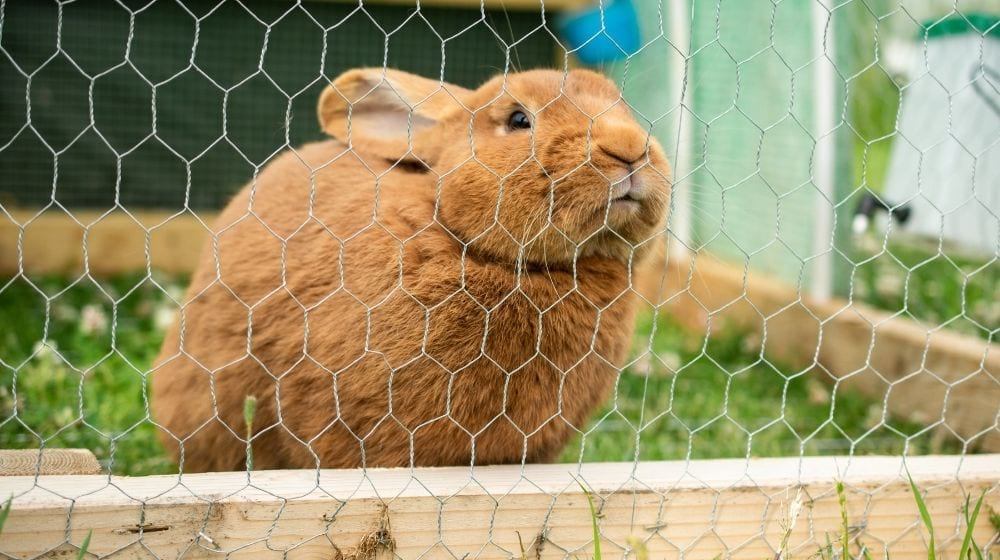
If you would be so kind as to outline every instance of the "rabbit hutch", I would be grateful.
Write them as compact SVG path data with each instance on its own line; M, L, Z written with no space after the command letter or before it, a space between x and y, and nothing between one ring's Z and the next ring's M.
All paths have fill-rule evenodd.
M1000 181L1000 14L992 2L864 0L429 0L120 0L0 2L0 499L10 498L0 516L0 554L6 557L305 558L730 558L909 558L1000 550ZM150 407L157 352L193 295L184 293L202 256L233 230L216 219L232 197L286 151L327 137L317 120L317 101L333 79L352 68L396 69L467 89L529 68L592 69L612 79L636 122L662 146L672 169L669 215L644 258L632 263L627 292L637 300L636 330L611 392L552 463L438 467L254 470L252 456L268 429L254 424L261 402L242 394L246 429L229 430L246 444L246 468L234 472L190 473L163 449L164 427Z

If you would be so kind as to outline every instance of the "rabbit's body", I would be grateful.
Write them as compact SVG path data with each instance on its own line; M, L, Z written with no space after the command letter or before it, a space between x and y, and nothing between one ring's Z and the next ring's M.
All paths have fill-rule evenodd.
M411 165L396 165L333 139L286 153L267 166L223 211L215 228L217 243L206 246L179 321L168 334L153 379L153 413L166 432L163 439L186 471L231 470L245 467L243 403L248 394L257 398L253 445L256 468L333 467L479 464L550 461L607 395L626 356L633 327L635 302L630 286L631 258L613 254L614 240L591 232L586 241L571 240L576 252L570 259L539 258L526 246L557 255L567 241L544 238L536 210L523 209L522 230L513 227L506 243L489 229L470 233L469 216L455 204L483 205L482 192L451 192L478 181L464 178L461 160L443 175ZM653 211L664 214L665 193ZM521 170L504 170L516 180Z

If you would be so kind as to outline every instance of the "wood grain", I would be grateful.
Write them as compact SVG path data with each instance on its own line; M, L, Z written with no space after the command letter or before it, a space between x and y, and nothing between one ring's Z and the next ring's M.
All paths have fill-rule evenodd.
M221 558L327 558L352 557L362 542L374 543L374 554L385 556L390 542L399 558L519 558L518 536L542 558L591 557L590 515L577 479L595 491L605 555L621 558L632 542L644 542L651 558L704 558L773 558L789 526L788 548L798 557L810 557L829 537L836 542L842 522L835 481L843 480L854 546L865 544L877 558L887 546L893 559L926 558L926 550L905 468L924 492L934 520L941 558L955 555L962 531L961 510L965 497L987 491L986 504L1000 509L1000 456L914 457L904 462L898 457L834 457L565 465L500 466L468 468L280 471L140 477L74 476L12 477L0 478L0 495L15 495L0 551L19 558L54 549L69 550L93 530L90 552L120 558ZM984 515L976 526L975 537L982 546L996 538Z
M45 475L70 475L97 474L101 473L101 468L95 456L91 451L84 449L36 449L14 450L0 449L0 476L32 476L36 474Z

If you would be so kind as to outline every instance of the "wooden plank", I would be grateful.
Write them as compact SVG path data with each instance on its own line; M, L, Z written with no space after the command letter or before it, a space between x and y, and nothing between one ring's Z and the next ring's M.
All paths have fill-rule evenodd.
M148 212L127 213L120 211L105 213L90 211L75 211L70 215L61 211L45 211L20 210L11 212L10 218L0 213L0 274L12 275L23 269L28 274L79 273L86 269L91 275L102 276L143 271L149 266L170 273L190 273L197 264L202 245L208 236L216 215L207 213L204 217L190 213Z
M471 468L277 471L142 477L64 476L0 478L0 495L14 495L12 512L4 530L2 552L20 558L51 550L71 550L93 529L90 552L119 558L211 558L228 556L236 558L354 558L359 544L404 558L519 558L518 534L535 558L589 557L592 553L590 515L578 478L597 493L603 549L609 557L622 557L630 542L643 542L651 558L711 558L718 554L740 558L773 558L787 531L788 552L807 558L829 539L837 541L842 521L835 481L843 480L853 546L864 543L876 558L887 548L893 559L926 558L926 548L904 468L922 490L934 520L940 557L954 557L964 528L961 510L965 497L987 491L985 507L1000 508L1000 455L961 456L899 457L831 457L566 465L495 466ZM973 533L981 545L992 541L995 531L983 515Z
M68 475L91 475L101 473L101 468L94 454L86 449L34 449L14 450L0 449L0 476Z
M886 313L859 302L836 299L816 302L785 283L749 272L704 253L693 257L682 251L675 251L669 259L657 258L640 278L637 288L651 302L662 304L671 314L699 332L713 332L731 323L759 334L766 356L796 370L814 368L826 379L863 392L878 401L885 401L890 412L898 417L937 427L942 435L953 434L972 442L971 447L1000 453L1000 344Z

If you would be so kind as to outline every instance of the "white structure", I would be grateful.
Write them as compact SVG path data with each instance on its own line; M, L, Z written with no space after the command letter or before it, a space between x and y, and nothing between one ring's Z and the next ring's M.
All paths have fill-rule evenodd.
M930 28L925 47L916 51L917 57L912 62L911 81L903 90L898 133L894 140L887 180L886 199L893 204L906 204L912 211L905 230L958 243L971 249L991 254L1000 254L1000 145L997 141L997 132L1000 128L1000 34L993 18L993 23L974 20L972 26L964 20L942 22ZM985 34L979 29L990 29Z

